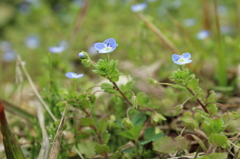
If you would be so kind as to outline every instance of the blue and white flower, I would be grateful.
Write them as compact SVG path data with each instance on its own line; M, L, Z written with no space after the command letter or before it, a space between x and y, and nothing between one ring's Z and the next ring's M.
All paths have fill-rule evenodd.
M30 49L36 49L39 45L39 38L35 35L30 35L32 36L28 36L25 40L25 45Z
M191 54L189 53L183 53L182 55L178 55L176 54L172 55L172 58L173 62L179 65L182 65L187 64L192 62L192 60L190 60L191 56Z
M80 78L84 76L84 74L78 74L75 72L67 72L66 75L66 77L73 79L76 78L74 79Z
M94 44L95 49L100 53L110 53L114 51L118 45L115 40L114 38L110 38L106 40L102 43L99 42Z
M78 56L78 57L83 58L85 58L86 57L84 53L82 52L80 52Z
M5 51L2 56L2 60L6 62L10 62L15 60L17 56L15 51L13 50L8 50L10 51Z
M210 36L210 32L207 30L203 30L201 31L197 34L197 38L200 40L206 39L206 38Z
M56 46L49 47L49 52L54 53L61 53L66 49L68 44L67 43L66 41L62 41Z
M146 10L147 4L145 3L139 3L141 4L136 4L131 6L131 10L134 12L140 12L144 10L145 8Z

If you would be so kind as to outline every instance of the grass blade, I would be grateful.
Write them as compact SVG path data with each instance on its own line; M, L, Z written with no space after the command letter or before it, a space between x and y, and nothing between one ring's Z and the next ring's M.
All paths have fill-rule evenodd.
M3 140L5 151L7 158L8 159L25 159L25 158L22 151L21 151L20 147L17 142L14 135L11 131L7 121L6 118L3 105L1 101L0 102L0 130L2 134L3 138Z

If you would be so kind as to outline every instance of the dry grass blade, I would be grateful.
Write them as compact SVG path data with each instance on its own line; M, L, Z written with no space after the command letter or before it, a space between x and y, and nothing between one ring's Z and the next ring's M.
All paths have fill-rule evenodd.
M63 134L63 126L66 118L65 117L66 112L66 108L65 108L63 113L62 116L60 123L58 127L58 129L55 136L52 146L49 153L48 159L57 159L60 148L62 136Z
M152 23L143 15L143 14L139 13L137 14L139 18L143 21L150 30L157 36L159 40L165 44L165 46L169 48L172 52L176 54L180 54L180 53L173 43L160 31L162 30L160 30Z
M56 118L51 111L47 105L44 101L41 96L38 92L32 80L25 67L25 65L23 61L21 59L19 55L17 55L17 59L19 63L19 64L21 67L29 82L34 92L39 100L47 111L54 121L58 120Z
M37 102L36 104L38 118L42 133L42 139L43 137L42 145L38 158L39 159L46 159L48 158L48 154L50 147L50 145L47 132L45 128L43 110L41 104Z
M14 105L9 102L2 99L0 99L5 106L6 106L5 109L7 111L22 118L26 118L27 120L31 121L36 118L36 117L29 113L21 109Z

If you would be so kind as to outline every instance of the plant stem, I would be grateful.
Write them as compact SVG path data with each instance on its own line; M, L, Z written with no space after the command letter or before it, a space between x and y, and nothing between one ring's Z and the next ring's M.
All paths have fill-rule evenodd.
M209 111L207 110L205 106L199 98L196 98L197 101L201 106L204 110L204 111L210 115ZM197 96L195 94L190 88L186 87L189 92L194 96Z
M104 144L102 137L102 134L97 132L97 128L95 125L91 127L93 129L97 136L98 140L101 146L102 145ZM85 110L84 112L86 113L87 117L92 118L92 115L88 112ZM109 159L109 157L107 153L104 153L104 157L107 159Z
M128 99L122 91L118 86L116 82L112 82L112 83L115 87L117 91L121 94L125 101L131 106L133 106L132 102Z

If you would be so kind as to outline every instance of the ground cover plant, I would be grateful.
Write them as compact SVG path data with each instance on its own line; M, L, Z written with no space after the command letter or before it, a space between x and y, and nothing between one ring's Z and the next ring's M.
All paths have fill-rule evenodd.
M153 158L166 159L240 159L239 127L240 117L239 82L240 76L239 53L239 2L235 0L230 1L216 0L209 1L205 0L147 0L143 1L131 0L80 0L64 1L60 0L42 1L37 0L13 1L2 0L0 4L0 53L1 57L0 86L0 158L15 159L27 158L32 159L82 159L86 158L137 159Z

